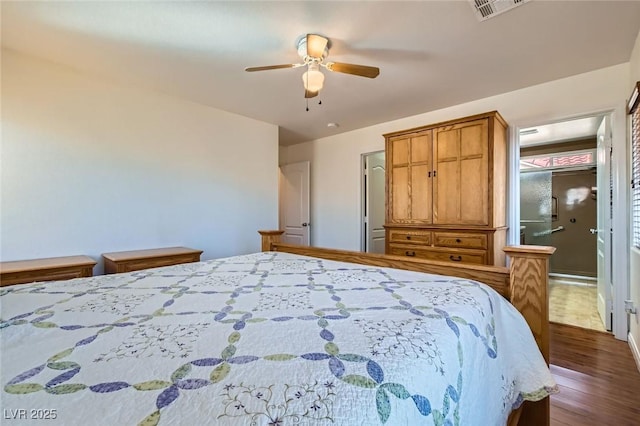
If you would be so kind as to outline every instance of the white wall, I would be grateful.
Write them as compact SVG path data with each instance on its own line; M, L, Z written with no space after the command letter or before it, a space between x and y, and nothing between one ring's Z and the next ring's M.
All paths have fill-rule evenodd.
M260 247L258 229L277 227L278 195L278 131L276 126L160 94L115 84L12 51L2 50L2 116L0 218L0 259L4 261L45 257L85 254L98 260L103 252L183 245L204 250L203 259L258 251Z
M629 316L629 324L630 328L629 337L629 342L635 357L638 368L640 371L640 250L632 248L630 255L631 270L630 271L630 298L634 303L639 313ZM630 95L632 89L638 80L640 82L640 34L639 32L632 54L630 63L631 67L630 78L628 85L628 95Z

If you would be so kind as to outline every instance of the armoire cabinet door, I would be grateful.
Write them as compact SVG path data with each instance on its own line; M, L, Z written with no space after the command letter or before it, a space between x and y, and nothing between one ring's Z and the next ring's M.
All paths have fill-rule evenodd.
M434 165L435 175L433 181L434 188L433 219L433 224L460 224L487 225L489 217L488 204L488 119L482 119L439 128L434 131Z
M409 184L409 165L403 166L394 166L391 170L391 196L393 201L391 211L391 221L396 222L407 222L410 218L410 207Z
M432 162L431 158L432 150L431 131L391 139L389 143L391 164L388 168L391 174L389 182L390 196L390 221L398 223L411 223L415 222L430 223L432 215Z
M390 140L387 150L391 155L387 154L390 158L391 162L390 167L386 167L390 172L389 186L391 211L389 213L391 222L405 222L410 219L410 198L409 169L410 137L403 137Z
M432 219L432 179L428 176L432 175L431 164L420 164L411 166L411 217L412 221L418 221L421 223L431 223Z
M428 131L411 137L411 172L410 176L411 180L410 190L411 196L411 218L412 222L431 223L432 219L432 136L432 132Z

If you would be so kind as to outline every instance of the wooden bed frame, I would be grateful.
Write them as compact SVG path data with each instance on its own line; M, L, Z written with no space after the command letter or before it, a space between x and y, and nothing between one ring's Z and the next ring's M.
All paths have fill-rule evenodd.
M510 257L510 268L468 264L453 264L446 262L409 259L405 257L292 245L279 242L284 230L263 230L259 232L262 237L262 251L277 251L309 256L332 260L415 271L440 274L472 279L488 284L511 302L523 315L529 326L545 360L549 363L548 275L549 269L549 258L555 251L555 247L537 246L509 246L504 248L504 252ZM538 402L526 402L517 410L513 411L508 420L508 426L522 425L531 426L546 426L550 425L549 396Z

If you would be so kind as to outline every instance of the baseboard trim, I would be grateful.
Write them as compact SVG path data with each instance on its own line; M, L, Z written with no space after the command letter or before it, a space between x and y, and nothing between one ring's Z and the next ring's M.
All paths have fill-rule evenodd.
M568 279L589 282L593 282L597 283L597 277L593 277L585 275L580 275L561 273L560 273L553 272L549 273L549 277L551 277L561 279L565 278Z
M628 343L630 347L632 354L634 358L639 372L640 372L640 349L631 333L628 333Z
M555 284L569 285L584 286L593 287L597 286L597 279L591 277L571 275L554 273L549 273L549 281Z

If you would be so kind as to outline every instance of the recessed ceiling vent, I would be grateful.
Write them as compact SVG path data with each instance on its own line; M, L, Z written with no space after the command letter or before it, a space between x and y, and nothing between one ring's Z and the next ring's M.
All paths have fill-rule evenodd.
M483 21L521 5L530 1L531 0L469 0L479 21Z

